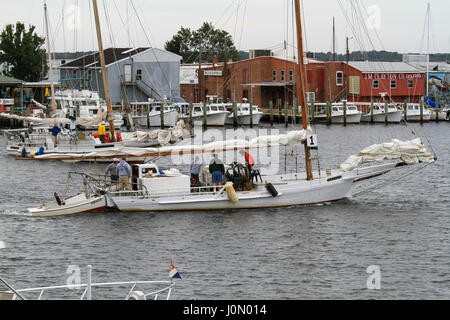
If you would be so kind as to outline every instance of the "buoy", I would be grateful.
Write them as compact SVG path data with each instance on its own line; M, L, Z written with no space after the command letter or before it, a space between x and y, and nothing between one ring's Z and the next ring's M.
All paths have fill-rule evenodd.
M278 196L278 192L273 185L274 184L268 183L266 186L266 188L270 194L274 197L277 197Z
M237 203L239 200L238 196L234 188L232 182L231 184L230 182L226 184L225 188L227 192L229 199L232 203Z

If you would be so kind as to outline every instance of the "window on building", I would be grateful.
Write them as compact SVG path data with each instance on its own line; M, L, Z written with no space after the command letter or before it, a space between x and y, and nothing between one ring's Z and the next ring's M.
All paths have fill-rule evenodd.
M243 83L246 84L248 83L248 71L249 70L245 69L243 71Z
M293 82L294 78L294 72L295 71L291 70L289 72L289 81L292 82Z
M395 80L391 80L390 83L390 88L393 89L397 88L397 81Z
M285 70L281 70L281 82L284 82L285 80Z
M277 81L277 72L278 71L274 70L272 72L272 81Z
M407 88L414 88L414 82L411 78L411 80L407 80Z
M372 85L373 89L379 89L379 80L373 80L373 87Z
M136 73L136 78L137 82L138 80L142 80L142 70L140 69L138 69Z
M182 91L182 97L185 98L186 96L186 91L184 88Z
M336 85L339 86L343 86L344 82L344 73L341 71L337 71L336 74Z

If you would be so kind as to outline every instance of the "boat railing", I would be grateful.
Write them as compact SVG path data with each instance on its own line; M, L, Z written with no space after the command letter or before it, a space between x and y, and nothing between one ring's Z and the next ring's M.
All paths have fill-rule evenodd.
M225 192L225 186L216 187L212 186L208 186L190 187L189 189L183 188L173 188L169 191L150 191L142 184L143 190L133 190L109 191L109 195L112 197L130 197L128 196L136 197L144 197L161 198L179 196L203 196L207 195L214 196L219 196Z
M170 300L171 295L175 284L174 280L160 281L138 281L116 282L92 283L92 267L88 265L88 270L87 283L83 284L70 284L58 286L54 286L31 288L16 290L4 280L0 278L0 284L4 284L8 290L0 293L10 295L10 300L27 300L23 294L34 294L38 297L31 300L42 300L46 294L50 294L60 290L81 291L81 294L78 299L81 300L92 300L93 289L109 288L116 287L118 288L125 287L131 288L127 291L127 294L124 299L127 300L157 300L161 296L165 296L165 300ZM136 289L148 288L149 286L156 287L152 290L147 292L137 291Z

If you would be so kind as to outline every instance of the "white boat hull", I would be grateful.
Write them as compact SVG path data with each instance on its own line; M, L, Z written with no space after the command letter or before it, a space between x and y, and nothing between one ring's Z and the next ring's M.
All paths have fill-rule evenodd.
M208 111L207 118L207 125L210 126L224 126L226 121L229 114L228 112L217 112L209 113ZM202 126L204 117L203 114L192 115L193 122L195 126ZM189 116L186 116L182 118L186 120L187 121L189 121Z
M107 207L106 200L105 196L86 198L85 194L80 194L66 200L64 205L52 204L42 205L41 207L28 209L29 213L33 216L38 217L43 217L56 216L76 214L81 214L100 211L104 211Z
M255 190L248 192L236 192L240 200L236 203L232 203L229 199L226 192L219 194L208 194L206 195L198 194L173 195L148 197L136 196L126 196L122 197L114 194L110 195L111 201L120 211L131 212L156 212L179 211L218 210L282 207L313 204L337 201L348 197L355 177L336 178L330 181L326 178L318 179L313 181L299 180L284 180L280 175L280 179L274 179L273 184L279 193L278 197L274 197L266 190L265 186L260 185Z
M164 126L169 127L173 127L177 124L179 116L178 112L176 110L172 110L164 113ZM150 114L150 118L149 123L150 121L150 127L161 127L161 114ZM147 125L145 120L145 126Z
M392 112L388 112L388 123L400 123L403 115L403 111L399 110L400 111ZM374 113L373 118L373 122L376 123L385 123L386 121L385 117L385 113ZM371 114L369 113L370 114L365 114L361 116L361 122L371 122Z
M250 114L240 115L238 114L237 120L237 124L240 125L250 125L250 118L251 120ZM253 119L253 125L258 126L263 116L263 113L257 113L252 115ZM234 116L233 114L229 116L228 115L226 122L226 124L230 124L230 125L234 124Z
M358 114L348 114L346 117L347 120L346 121L347 124L359 124L361 121L361 113L356 113ZM340 115L334 116L333 114L332 119L332 123L343 124L344 122L344 115Z

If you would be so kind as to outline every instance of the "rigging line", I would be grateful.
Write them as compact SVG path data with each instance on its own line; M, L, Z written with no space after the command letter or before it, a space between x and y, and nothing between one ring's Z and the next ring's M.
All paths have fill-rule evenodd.
M245 16L246 16L248 0L245 0L244 10L242 18L241 31L241 33L239 43L239 50L241 50L242 46L242 41L244 30L245 20Z
M130 0L132 6L141 27L148 42L150 46L151 47L152 47L150 39L149 39L145 29L143 25L139 15L135 7L133 0ZM170 81L168 80L166 75L155 52L153 49L153 51L154 55L158 65L164 78L167 83L169 87L169 90L172 91L172 89Z
M397 178L390 179L372 187L363 190L357 193L352 195L352 196L356 197L362 194L378 189L384 186L390 185L399 181L413 174L415 174L420 171L421 171L430 165L434 163L433 162L431 163L427 163L417 169L400 176Z
M234 3L238 1L239 0L233 0L231 3L222 15L215 23L215 25L218 25L220 21L227 13L234 4Z

